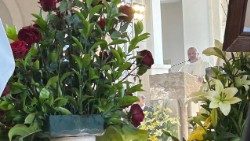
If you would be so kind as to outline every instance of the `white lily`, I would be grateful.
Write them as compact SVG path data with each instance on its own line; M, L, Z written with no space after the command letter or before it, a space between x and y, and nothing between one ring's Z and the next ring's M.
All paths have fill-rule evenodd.
M198 103L200 101L205 101L206 100L206 96L209 89L208 83L206 83L201 86L199 91L191 93L191 95L189 97L187 102L193 101L191 102Z
M240 87L243 86L244 87L246 91L248 91L250 83L250 80L247 80L247 77L249 76L245 75L241 77L237 77L235 78L236 86L236 87Z
M228 115L231 109L231 104L234 104L240 102L241 100L240 98L234 97L238 90L237 88L233 87L224 88L223 84L218 80L214 80L215 86L215 90L211 91L211 90L207 93L209 93L208 99L212 102L210 102L209 108L217 108L219 107L223 114L226 116Z

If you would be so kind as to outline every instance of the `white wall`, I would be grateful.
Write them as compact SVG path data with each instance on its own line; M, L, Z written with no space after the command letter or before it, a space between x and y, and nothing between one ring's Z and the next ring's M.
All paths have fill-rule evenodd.
M182 8L182 4L181 0L176 2L167 3L163 3L161 4L162 18L162 23L163 43L163 47L164 63L174 65L179 63L185 60L184 55L185 54L184 49L183 29L183 19ZM172 71L178 71L181 66L182 65L179 65L172 68Z
M37 13L39 11L38 2L37 0L0 0L0 16L3 20L3 22L7 24L11 24L15 25L18 29L22 28L23 26L27 26L31 24L32 24L32 20L34 19L31 14L33 13Z
M210 12L211 9L210 4L210 0L182 0L183 12L183 20L184 26L183 24L184 30L184 46L185 52L186 52L189 47L193 46L195 47L201 52L205 49L209 47L213 46L213 36L211 28L211 17ZM210 59L204 56L202 56L205 60L210 61L211 64L214 64L213 59ZM187 58L187 55L185 54L185 58Z
M9 11L5 4L0 0L0 18L2 19L3 23L10 25L14 23L13 22Z

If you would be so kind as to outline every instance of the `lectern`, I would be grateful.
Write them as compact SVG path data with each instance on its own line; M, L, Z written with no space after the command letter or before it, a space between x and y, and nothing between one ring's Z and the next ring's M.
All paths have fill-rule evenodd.
M200 87L203 83L199 82L197 77L189 74L187 73L179 72L175 72L177 73L170 73L153 75L149 76L150 85L150 89L156 90L161 88L164 92L164 97L166 97L169 99L175 99L175 103L172 103L172 107L170 104L170 108L175 112L172 113L176 113L176 116L179 116L180 127L179 128L179 137L180 139L184 138L187 139L188 133L188 116L191 115L193 107L191 103L187 104L187 99L190 95L190 94L194 92L199 91ZM154 97L154 93L151 91L150 95L152 95L149 97Z

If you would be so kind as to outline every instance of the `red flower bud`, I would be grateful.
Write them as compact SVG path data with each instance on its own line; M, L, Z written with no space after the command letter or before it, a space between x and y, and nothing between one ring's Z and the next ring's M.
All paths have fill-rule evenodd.
M97 23L101 29L105 29L106 22L105 18L101 17Z
M20 40L16 41L10 44L11 46L12 51L15 59L21 59L25 57L28 51L28 44L24 41L18 41Z
M137 60L137 64L147 66L145 67L152 68L150 67L154 64L154 60L150 51L146 50L143 50L139 52L138 51L138 55L142 58L140 58Z
M119 7L119 12L123 14L125 15L123 15L118 17L119 19L127 22L131 22L134 17L134 11L132 7L128 5L123 5Z
M134 126L137 127L140 125L144 118L144 114L142 109L141 108L138 104L133 104L130 109L131 121Z
M34 26L26 26L28 27L24 27L19 31L18 35L18 39L26 42L29 46L33 44L34 43L38 43L41 39L42 38L41 34L38 29Z
M40 0L40 2L39 2L41 5L43 10L46 11L51 11L56 9L56 5L58 1L56 0Z
M1 97L6 96L9 94L10 94L10 88L7 84L3 92Z

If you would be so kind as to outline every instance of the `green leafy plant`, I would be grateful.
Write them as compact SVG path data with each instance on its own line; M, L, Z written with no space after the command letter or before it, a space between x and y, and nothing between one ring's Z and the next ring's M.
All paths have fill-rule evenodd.
M171 109L168 108L164 106L157 105L144 111L145 115L145 119L144 120L141 124L140 129L147 130L148 130L149 134L148 140L153 141L164 141L169 139L170 138L174 140L177 140L178 132L178 124L179 126L178 118L173 117Z
M202 86L200 91L193 94L190 100L198 101L202 102L202 109L198 116L193 118L191 122L194 126L194 131L190 134L189 139L190 141L197 140L240 140L243 134L244 129L246 121L249 102L249 88L250 82L249 78L250 70L249 62L250 58L249 53L237 52L231 53L231 57L226 57L225 52L221 51L218 47L222 47L222 44L217 41L216 42L217 47L208 48L202 52L207 56L213 55L223 60L224 61L223 66L217 67L212 67L212 72L210 77L207 76L207 82Z
M18 139L22 139L33 134L40 134L45 130L46 120L49 115L62 115L75 114L80 115L97 114L101 114L105 120L107 127L110 125L117 125L121 127L130 123L131 115L124 112L123 109L131 105L139 99L131 94L142 90L142 85L132 83L127 80L128 77L134 77L140 79L140 75L144 74L151 66L154 62L151 54L148 50L139 51L137 55L134 55L135 50L139 48L138 43L148 38L150 33L143 33L143 25L141 21L134 24L135 31L133 39L128 36L127 29L133 18L134 11L130 5L122 5L118 7L120 0L86 0L82 1L78 0L40 0L41 10L40 14L32 14L35 18L34 25L24 27L18 31L12 26L8 26L6 30L8 36L12 41L11 46L16 62L16 68L14 74L6 87L3 97L0 98L0 109L1 113L0 118L0 131L8 134L9 140Z

